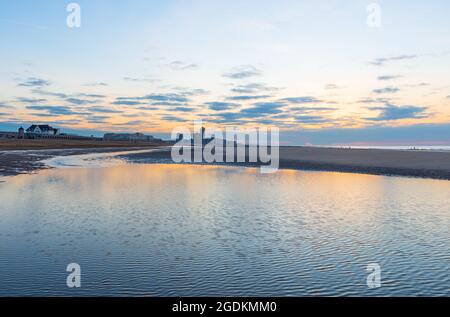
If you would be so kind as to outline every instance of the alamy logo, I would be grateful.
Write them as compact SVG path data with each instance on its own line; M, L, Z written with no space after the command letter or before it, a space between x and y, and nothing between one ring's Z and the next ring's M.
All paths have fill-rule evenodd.
M67 5L66 10L69 14L67 17L66 22L68 27L71 28L80 28L81 26L81 8L79 4L77 3L71 3Z
M260 167L261 173L272 173L278 170L279 164L279 128L251 128L244 130L231 127L227 127L224 131L217 129L203 128L201 119L200 121L194 121L194 126L193 133L187 126L178 127L172 131L172 139L177 141L172 147L171 158L176 163L253 163Z
M67 277L66 282L67 286L70 288L80 288L81 286L81 268L79 264L75 263L71 263L67 266L66 271L70 273Z
M371 263L367 265L366 271L371 273L367 276L366 284L367 283L368 288L372 289L381 287L381 268L379 264L375 263Z
M375 28L380 28L381 26L381 6L377 3L372 3L367 6L368 17L367 15L367 23L368 27Z

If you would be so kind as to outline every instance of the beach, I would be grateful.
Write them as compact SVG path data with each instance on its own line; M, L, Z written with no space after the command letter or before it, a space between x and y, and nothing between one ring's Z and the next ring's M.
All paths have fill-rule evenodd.
M95 153L104 153L157 148L162 145L153 144L146 142L130 142L92 141L86 140L82 141L74 140L47 140L43 139L35 140L16 140L0 140L0 176L14 176L14 175L31 173L41 169L45 169L50 168L42 161L53 157L62 156L77 155Z
M279 168L285 169L326 171L380 175L390 175L450 180L450 151L424 150L402 150L366 149L312 147L294 146L290 147L280 147L280 161ZM49 168L42 161L53 157L94 153L112 152L160 148L162 150L139 153L131 153L120 155L124 159L136 163L174 163L171 158L171 153L168 147L159 144L120 142L76 141L23 140L2 141L0 143L0 175L8 176L32 172L41 169ZM228 165L258 166L258 163L221 163Z
M311 170L316 171L326 171L380 175L390 175L450 180L450 151L404 150L362 149L339 148L309 147L294 146L292 147L280 147L279 154L280 158L279 169ZM169 151L159 151L157 152L132 154L123 156L125 158L133 162L148 163L172 163L171 156ZM260 164L250 163L221 163L227 165L257 166Z

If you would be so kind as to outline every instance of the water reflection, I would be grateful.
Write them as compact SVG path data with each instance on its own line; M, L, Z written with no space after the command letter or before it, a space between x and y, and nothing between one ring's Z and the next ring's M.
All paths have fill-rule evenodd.
M0 183L0 295L166 295L170 296L221 295L249 295L272 296L297 295L449 295L450 242L450 182L444 181L315 172L283 171L273 174L260 174L259 170L233 167L173 165L122 165L105 168L64 169L44 171L36 175L25 175L11 178L5 183ZM369 290L366 285L366 264L377 261L382 267L382 288ZM65 266L73 261L82 266L82 289L67 289Z

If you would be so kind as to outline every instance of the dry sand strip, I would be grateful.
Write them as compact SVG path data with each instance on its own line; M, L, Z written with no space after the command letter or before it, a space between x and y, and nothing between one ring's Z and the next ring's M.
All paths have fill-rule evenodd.
M404 150L353 149L335 148L301 147L280 147L280 168L287 169L326 171L370 174L377 175L391 175L426 178L450 180L450 151L440 151ZM133 162L152 163L172 163L171 156L169 151L159 151L155 152L124 155L123 157ZM258 164L222 163L228 165L258 166Z
M330 148L304 147L280 147L280 167L297 169L331 171L361 173L379 175L392 175L416 177L450 180L450 151L405 150L360 149Z

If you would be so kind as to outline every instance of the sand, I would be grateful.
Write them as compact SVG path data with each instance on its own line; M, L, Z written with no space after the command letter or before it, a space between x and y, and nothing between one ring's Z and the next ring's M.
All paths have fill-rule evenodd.
M391 175L440 179L450 180L450 152L442 151L402 150L355 149L304 147L280 147L280 169L289 169L344 172L380 175ZM151 153L145 153L126 155L125 157L132 161L152 163L172 163L171 159L170 152L153 152ZM245 164L231 163L231 165L257 166L260 164Z
M298 169L351 172L381 175L393 175L408 176L450 180L450 151L408 150L355 149L335 148L297 147L282 147L280 150L280 165L284 168L294 168Z
M94 148L118 148L141 147L148 147L158 145L147 142L138 142L116 141L79 140L48 139L25 139L21 140L17 139L0 139L0 151L9 150L17 150L52 149L61 149Z
M450 151L400 150L358 149L303 147L280 147L280 168L285 169L328 171L359 173L379 175L391 175L450 180ZM0 175L13 175L32 172L46 167L41 161L48 158L61 155L85 154L95 152L114 152L122 150L129 150L153 148L162 146L126 142L109 142L60 140L56 142L52 140L0 140ZM170 154L168 150L164 151L125 155L126 160L150 163L158 163L163 162L172 163Z
M140 143L128 142L93 141L87 140L80 141L76 140L19 140L15 139L9 140L0 139L0 176L12 176L20 174L32 173L38 170L49 168L41 161L57 156L78 155L82 154L95 153L124 151L133 150L150 149L162 146L159 145L141 142Z

